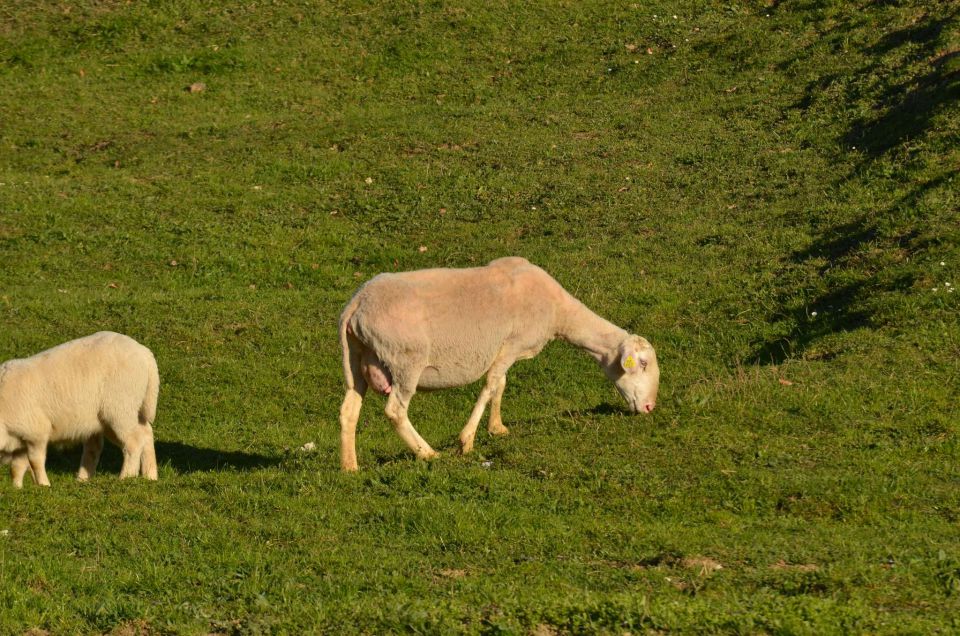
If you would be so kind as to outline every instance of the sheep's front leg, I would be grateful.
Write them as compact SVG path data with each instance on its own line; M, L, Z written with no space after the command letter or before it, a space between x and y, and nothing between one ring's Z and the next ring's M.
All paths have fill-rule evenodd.
M408 397L407 391L400 387L396 387L390 394L384 411L393 424L396 431L403 440L419 459L431 459L437 457L438 453L432 449L428 443L421 437L413 427L407 415L411 392Z
M353 472L358 470L355 442L356 434L356 428L362 404L363 394L354 388L349 388L346 393L340 411L341 470Z
M46 442L42 443L32 443L27 445L27 457L35 482L41 486L51 486L45 470L46 449Z
M472 451L476 432L484 411L488 402L498 394L500 385L502 380L505 386L505 376L491 371L487 376L485 385L475 405L468 421L462 430L459 437L461 448L461 453L466 454Z
M13 482L14 488L22 488L24 476L29 468L29 462L27 454L25 450L21 450L14 453L11 462L11 475Z
M503 425L501 415L501 403L506 384L506 375L504 374L499 381L491 401L491 408L488 426L488 432L492 435L505 435L509 433L509 429Z
M84 482L94 475L104 446L104 437L102 433L98 433L86 441L84 445L80 468L77 475L77 479Z

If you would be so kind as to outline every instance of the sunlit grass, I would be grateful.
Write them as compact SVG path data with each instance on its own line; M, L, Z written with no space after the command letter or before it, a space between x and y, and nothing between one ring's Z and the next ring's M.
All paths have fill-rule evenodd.
M928 632L958 630L960 452L957 445L958 269L958 16L951 4L814 2L461 4L20 2L0 9L0 361L102 329L126 332L154 350L163 376L156 432L160 482L118 481L119 451L107 448L100 472L88 485L74 482L78 449L50 454L51 489L0 487L0 633L389 633L613 633L659 631L769 633ZM479 387L416 396L412 422L443 456L430 464L413 461L372 395L365 401L358 438L359 474L339 473L337 419L342 389L336 318L356 287L379 271L480 264L512 253L541 264L593 310L655 343L663 372L659 406L650 417L629 417L591 359L560 342L511 370L504 400L505 439L479 434L474 455L457 457L455 442Z

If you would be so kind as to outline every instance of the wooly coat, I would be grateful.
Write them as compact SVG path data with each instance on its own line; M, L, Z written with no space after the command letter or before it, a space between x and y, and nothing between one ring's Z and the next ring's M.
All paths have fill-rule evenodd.
M11 360L0 365L0 460L10 461L14 487L21 488L28 467L38 485L50 486L44 467L48 443L85 442L78 479L86 480L96 471L105 436L123 449L122 478L135 476L139 473L152 480L158 479L153 439L152 423L155 419L159 386L159 376L156 361L151 351L128 336L110 332L100 332L89 336L67 342L28 358Z
M493 435L508 433L499 413L508 370L516 360L532 358L553 338L565 339L593 356L635 413L653 411L660 380L655 350L646 339L629 333L593 313L540 268L517 256L494 260L485 267L462 269L434 269L378 275L366 283L355 295L341 314L340 334L347 391L341 409L341 467L347 471L357 470L355 432L363 396L369 386L388 396L385 412L400 436L420 459L437 455L412 426L407 416L409 402L418 389L435 389L466 385L486 375L486 383L460 438L461 452L471 452L476 431L487 403L492 402L488 430Z

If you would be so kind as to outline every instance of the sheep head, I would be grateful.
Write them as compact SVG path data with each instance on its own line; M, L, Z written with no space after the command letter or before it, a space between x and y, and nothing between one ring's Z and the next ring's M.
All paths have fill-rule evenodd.
M658 391L660 374L655 350L645 338L635 335L630 335L618 347L605 366L605 371L634 413L650 413L655 406Z

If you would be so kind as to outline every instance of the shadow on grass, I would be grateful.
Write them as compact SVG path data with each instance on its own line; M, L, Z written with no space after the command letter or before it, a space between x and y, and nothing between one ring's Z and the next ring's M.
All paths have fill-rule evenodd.
M510 431L508 436L493 436L485 431L486 421L482 421L477 433L475 449L491 457L496 456L496 452L485 445L492 439L508 439L518 437L531 430L531 427L547 422L594 416L625 415L641 418L641 416L630 411L627 407L618 404L602 403L589 408L572 410L559 410L552 414L520 419L508 419L504 422ZM385 466L399 462L416 461L415 455L405 448L394 450L378 450L373 452L372 460L375 466ZM435 440L428 440L436 451L444 455L460 456L460 446L458 434L451 434Z
M872 82L852 81L844 98L853 107L857 101L871 99L873 108L861 110L870 114L853 121L842 140L849 146L855 146L867 153L869 159L875 158L892 148L923 133L937 113L952 107L958 97L957 72L952 63L958 51L937 51L937 43L943 35L956 29L960 11L955 4L951 10L944 6L918 17L909 25L889 32L864 50L870 60L851 73L841 71L825 72L806 84L802 97L793 106L800 110L806 110L815 105L834 83L850 75L859 80L872 76L879 76L883 88L878 95L865 95L865 91L872 91ZM831 20L832 26L819 29L818 43L840 50L846 47L852 27L851 20ZM927 60L928 71L917 76L897 70L892 72L888 56L902 52L909 61ZM809 48L777 65L780 70L787 70L800 59L813 57L813 47ZM884 3L872 2L860 8L865 12ZM806 9L816 11L819 7L811 6Z
M155 441L155 449L159 466L170 465L177 473L209 472L225 470L232 471L250 471L280 464L284 459L279 456L269 456L238 451L224 451L210 448L196 447L178 442L164 441ZM51 448L47 460L47 471L51 473L74 473L78 470L82 453L82 446L76 446L59 449ZM122 454L116 446L106 443L98 468L98 473L119 474L122 463Z
M921 136L929 127L933 117L948 108L955 108L960 96L960 50L936 54L931 51L930 70L918 78L909 78L888 87L878 101L875 113L854 122L844 138L844 144L861 148L866 154L867 160L875 159L892 149Z
M203 472L223 470L245 471L259 469L280 464L284 458L277 456L269 456L238 451L223 451L215 449L196 447L177 442L157 441L156 450L159 465L169 464L179 472Z
M952 167L932 176L918 176L911 161L900 156L908 145L929 147L936 117L956 105L960 99L960 50L938 51L943 34L956 27L960 4L950 10L927 12L908 26L892 30L866 49L866 61L858 70L824 73L809 83L794 108L804 111L817 108L823 99L837 99L826 89L847 74L858 78L843 96L844 112L868 113L849 122L837 142L844 148L856 147L862 158L851 173L838 178L833 187L839 192L847 181L872 181L877 170L896 177L902 196L876 209L858 211L858 218L824 222L817 218L811 220L811 244L787 256L777 276L780 286L775 297L776 310L768 314L766 322L783 327L759 342L744 361L777 364L797 355L804 355L814 343L831 334L881 327L892 318L884 309L884 297L909 290L917 281L916 270L906 265L944 240L936 229L937 206L925 206L923 200L951 187ZM848 36L849 22L827 30L825 38L840 41ZM889 66L908 59L915 69L892 73ZM831 352L818 352L819 358L831 358Z
M617 415L641 418L640 414L634 413L623 404L604 402L588 408L559 410L554 413L514 420L506 419L505 423L513 434L514 427L519 427L547 422L566 421L572 421L576 419L597 416L606 416Z
M790 325L786 331L768 338L758 344L744 362L779 364L794 356L804 354L814 343L831 334L883 327L890 318L889 313L881 313L884 295L908 292L917 282L917 271L900 266L939 245L933 223L925 216L916 214L917 204L927 192L946 186L948 172L915 187L882 214L865 214L853 221L818 230L808 248L790 253L777 278L791 281L790 271L794 269L807 272L807 276L816 276L823 284L812 294L798 294L796 288L810 283L806 282L781 288L775 297L776 311L767 316L767 322ZM896 219L900 215L914 216L908 222L898 223ZM819 359L830 359L831 353L821 353ZM882 228L883 224L892 224L894 228Z
M626 407L620 404L602 403L588 409L575 411L574 413L578 415L633 415L635 414Z

